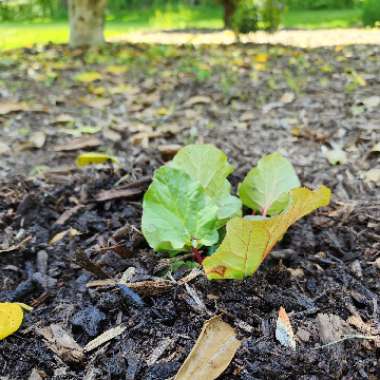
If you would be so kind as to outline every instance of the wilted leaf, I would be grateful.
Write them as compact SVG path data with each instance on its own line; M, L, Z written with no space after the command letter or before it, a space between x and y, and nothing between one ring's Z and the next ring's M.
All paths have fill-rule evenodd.
M101 164L107 162L117 162L117 158L104 153L94 152L87 152L81 154L77 157L75 162L78 167L82 167L90 165L99 164Z
M334 146L334 149L331 150L322 145L322 152L331 165L343 164L347 162L347 157L346 152L342 150L339 146Z
M265 226L252 224L252 222L243 218L234 218L227 223L227 230L226 235L222 243L216 252L211 256L206 258L202 263L206 272L208 279L242 279L253 274L257 269L263 260L265 250L269 240L269 233Z
M239 199L231 195L231 185L226 179L229 174L231 174L234 168L228 162L227 156L220 150L213 145L205 144L189 145L179 150L173 159L168 165L185 172L193 179L199 181L206 193L218 206L218 213L219 225L223 225L230 217L241 215L241 203Z
M106 72L114 75L119 75L124 73L128 70L126 66L120 65L110 65L105 68L105 70Z
M0 141L0 155L8 154L12 151L11 150L10 146L5 143Z
M74 76L74 79L79 82L85 83L89 83L93 82L97 80L101 80L102 79L102 75L99 73L95 71L89 71L87 72L83 72L78 74Z
M62 145L57 146L53 149L56 151L70 151L89 148L93 148L98 146L102 143L99 139L94 136L86 136L78 138L77 138L70 141Z
M35 148L39 149L43 147L46 141L46 135L44 132L40 131L35 131L37 132L32 133L29 140L33 148Z
M217 215L217 207L206 194L199 182L190 178L186 173L171 167L164 166L156 171L152 183L145 194L143 204L142 231L150 246L157 251L167 250L172 251L177 251L191 248L193 244L197 247L205 245L209 246L215 244L219 237L216 229Z
M227 233L221 245L213 255L205 259L202 264L209 279L239 279L253 274L278 241L281 240L288 228L299 219L320 207L325 206L329 203L331 192L327 187L322 187L314 191L304 188L291 189L289 206L284 212L271 218L255 220L249 220L241 218L235 218L227 223Z
M191 107L195 105L201 105L199 104L205 105L203 104L208 104L212 103L212 99L210 97L206 96L194 96L190 98L189 98L184 105L186 107Z
M291 349L296 350L296 342L294 338L294 333L288 316L284 308L280 307L278 314L278 319L277 319L275 335L277 340L284 346Z
M370 170L364 173L364 179L368 182L372 182L378 185L380 185L380 169L374 168L375 169L370 169Z
M268 61L269 57L267 53L260 53L256 55L254 59L255 59L255 62L260 63L266 63Z
M84 97L80 98L80 102L85 105L96 109L103 109L108 106L112 103L112 99L108 98L104 98L94 97L86 96L88 97Z
M370 152L371 153L380 153L380 142L379 142L373 146Z
M4 100L0 101L0 115L5 115L9 113L29 110L29 106L24 102L20 102L8 100Z
M236 337L234 329L228 324L224 322L217 316L205 322L201 332L192 350L179 370L174 380L213 380L219 377L222 372L227 368L234 356L241 343Z
M23 319L23 310L19 303L0 303L0 341L11 335L17 331L20 327L22 323Z
M380 97L378 96L372 96L367 98L366 98L362 101L365 106L370 109L374 109L380 106Z
M244 180L239 186L239 194L242 200L243 204L256 211L271 215L277 214L283 210L288 204L289 200L289 191L294 188L299 187L300 183L297 175L291 163L285 158L278 153L274 153L261 158L258 162L257 166L250 170Z

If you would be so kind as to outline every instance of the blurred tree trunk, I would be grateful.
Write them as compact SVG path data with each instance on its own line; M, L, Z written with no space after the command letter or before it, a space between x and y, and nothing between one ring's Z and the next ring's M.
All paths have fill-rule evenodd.
M237 8L237 0L221 0L224 10L224 28L229 29L233 28L232 27L232 22L233 16Z
M76 47L81 46L96 46L104 43L104 33L103 35L105 8L107 0L69 0L70 37L70 46Z

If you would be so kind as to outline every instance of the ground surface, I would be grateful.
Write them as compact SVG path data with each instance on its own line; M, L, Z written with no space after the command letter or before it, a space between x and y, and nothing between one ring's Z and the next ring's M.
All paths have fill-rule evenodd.
M380 138L380 114L379 46L332 47L311 50L265 45L184 47L135 45L114 45L100 52L71 52L60 46L9 52L1 62L0 79L0 176L0 299L21 301L35 306L34 312L28 313L20 331L0 343L0 375L7 379L27 379L34 368L47 379L122 379L161 380L173 377L193 345L205 320L218 313L234 327L243 343L221 379L376 379L380 377L378 340L350 339L321 348L330 335L335 340L348 335L379 336L379 249L380 225L379 180L370 169L380 168L378 151L370 152ZM112 286L87 288L86 283L106 275L118 280L129 267L129 281L155 280L169 270L168 279L181 279L188 271L153 253L140 237L141 193L154 169L163 163L169 153L168 144L186 144L195 142L210 142L225 150L236 167L231 179L235 186L263 154L278 150L289 157L305 185L313 188L322 183L330 187L334 195L330 206L313 214L294 226L253 278L242 281L209 282L201 275L189 282L187 287L175 282L162 294L152 294L152 287L145 289L144 306L138 306ZM121 323L128 327L120 336L73 363L73 358L61 351L53 352L41 335L41 329L57 323L82 346L102 332ZM120 168L103 167L78 170L74 164L75 157L85 149L107 151L120 159ZM279 306L285 307L295 331L298 349L294 352L281 346L273 336ZM328 149L337 144L346 152L347 162L333 167L321 151L322 144ZM102 201L99 192L125 186L122 198ZM78 253L81 249L97 267L93 267ZM324 313L336 323L323 324ZM123 234L114 232L126 225ZM56 234L67 230L65 237Z

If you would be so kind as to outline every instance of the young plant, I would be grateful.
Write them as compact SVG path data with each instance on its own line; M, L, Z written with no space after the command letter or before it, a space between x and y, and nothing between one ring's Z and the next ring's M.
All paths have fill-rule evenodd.
M144 197L143 206L142 231L150 246L157 251L167 251L173 254L191 250L196 260L202 264L209 279L242 279L253 274L274 246L283 236L289 227L299 219L320 207L328 205L330 198L330 190L323 186L314 191L300 187L300 183L293 167L287 159L276 153L263 157L249 173L239 187L240 200L231 194L231 186L227 179L233 170L224 153L212 145L190 145L180 150L171 162L156 171L151 184ZM212 246L215 252L204 259L199 249ZM241 202L252 210L254 215L241 216ZM226 223L226 233L222 242L218 247L219 231L223 230Z
M150 246L157 251L168 251L173 254L192 249L198 261L202 261L198 249L204 246L211 246L217 243L219 239L218 229L224 226L231 217L241 215L241 201L230 194L231 186L226 178L233 171L233 167L228 163L226 155L222 151L211 145L190 145L180 150L171 162L157 170L154 175L152 183L145 194L143 204L142 231Z

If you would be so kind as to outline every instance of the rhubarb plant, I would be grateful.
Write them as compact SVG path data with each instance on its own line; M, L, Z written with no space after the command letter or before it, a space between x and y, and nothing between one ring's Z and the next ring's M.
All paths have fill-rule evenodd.
M273 153L262 158L255 167L251 169L238 188L240 199L231 194L231 185L227 178L232 173L233 169L224 153L212 145L191 145L181 148L172 161L155 171L152 183L144 196L143 204L142 231L149 245L157 252L167 251L171 254L192 250L195 259L203 265L206 274L209 279L242 279L253 274L291 225L304 216L329 203L331 194L329 188L322 186L314 191L301 187L297 174L289 161L278 153ZM242 217L242 203L251 211ZM213 254L203 257L207 247L212 247ZM219 236L224 236L222 243Z

